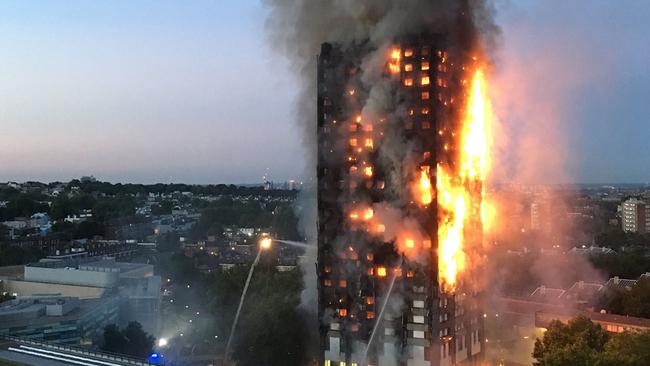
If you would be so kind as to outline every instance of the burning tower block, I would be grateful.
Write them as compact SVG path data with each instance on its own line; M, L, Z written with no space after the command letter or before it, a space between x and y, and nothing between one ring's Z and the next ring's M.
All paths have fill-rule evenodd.
M324 43L318 59L318 262L319 316L321 323L322 364L326 366L406 365L411 366L472 364L480 361L484 343L479 275L482 240L486 143L484 79L478 58L447 50L445 37L422 34L395 40L387 50L372 49L365 43L345 47Z

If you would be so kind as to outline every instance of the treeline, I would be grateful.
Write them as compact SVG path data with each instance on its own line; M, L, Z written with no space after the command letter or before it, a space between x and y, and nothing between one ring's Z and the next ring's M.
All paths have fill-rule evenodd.
M157 194L171 194L175 192L190 192L195 195L260 195L262 194L273 197L293 197L297 194L297 190L277 190L265 191L263 187L259 186L239 186L232 184L220 184L198 185L182 184L178 183L166 184L159 183L155 184L128 184L104 182L94 181L96 182L73 180L67 184L67 187L79 187L80 190L87 193L96 192L108 195L125 194L131 194L131 195L152 193Z
M231 197L224 197L213 202L204 202L198 207L202 207L200 219L192 229L190 235L192 239L201 239L212 235L220 237L225 227L230 226L264 228L270 228L278 237L289 240L301 240L298 230L298 220L294 212L292 203L264 203L257 201L246 201L236 200Z
M549 325L542 339L537 339L534 348L533 356L534 360L533 366L646 366L650 364L650 331L636 332L625 332L613 335L607 332L599 325L595 324L588 318L584 316L579 316L565 324L555 320Z

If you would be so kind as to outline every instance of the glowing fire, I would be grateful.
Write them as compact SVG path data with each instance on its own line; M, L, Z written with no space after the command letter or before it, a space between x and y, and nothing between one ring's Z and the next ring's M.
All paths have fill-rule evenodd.
M486 90L486 79L482 70L479 68L473 73L466 108L462 123L460 141L459 171L455 174L442 165L438 165L437 180L438 204L440 208L440 215L438 232L439 244L438 254L440 279L443 289L447 291L454 291L459 275L465 268L467 259L465 244L465 232L468 224L478 216L481 224L485 224L489 214L484 202L485 193L483 183L486 177L488 166L488 145L490 140L489 129L491 114L490 105Z
M388 64L390 72L394 74L398 73L400 72L400 68L401 50L396 48L391 51L391 53L390 60Z
M420 201L423 205L427 205L431 203L433 194L432 191L432 187L431 182L429 176L429 167L421 167L419 183Z

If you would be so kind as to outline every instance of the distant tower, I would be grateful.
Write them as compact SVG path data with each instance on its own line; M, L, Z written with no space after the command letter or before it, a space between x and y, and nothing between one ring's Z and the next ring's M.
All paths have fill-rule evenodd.
M622 221L622 229L627 232L646 233L650 232L650 204L637 198L631 198L621 203Z

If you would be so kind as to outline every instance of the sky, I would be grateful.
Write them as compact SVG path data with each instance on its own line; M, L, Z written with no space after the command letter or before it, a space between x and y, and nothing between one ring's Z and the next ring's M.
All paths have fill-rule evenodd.
M297 80L285 59L268 43L264 23L266 9L258 0L168 1L0 0L0 181L17 180L64 181L87 174L111 182L259 183L265 173L277 181L302 177L305 158L293 110ZM503 30L495 54L495 83L502 92L495 104L503 130L501 161L513 175L525 170L528 178L591 183L650 181L650 126L647 119L650 94L650 43L646 38L650 31L650 2L643 0L611 1L599 0L497 0L498 22ZM530 161L531 146L539 156ZM564 174L547 174L560 169Z

